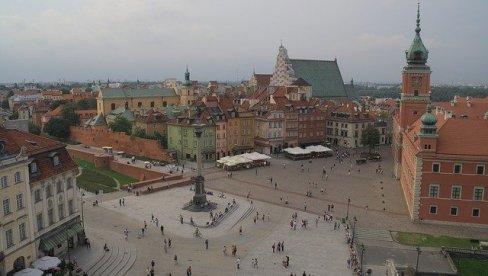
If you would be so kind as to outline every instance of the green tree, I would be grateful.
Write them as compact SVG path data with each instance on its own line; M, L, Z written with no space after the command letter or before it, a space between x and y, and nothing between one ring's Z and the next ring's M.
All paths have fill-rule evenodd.
M50 135L59 138L68 138L70 134L70 123L66 119L60 118L53 118L48 121L44 127L44 132L45 132Z
M379 144L380 134L378 130L371 124L367 126L367 127L362 133L361 142L364 146L368 146L370 154L372 149Z
M97 107L97 105L96 98L90 98L86 99L83 99L79 101L76 105L77 105L77 109L83 110L92 109L96 109Z
M125 117L119 116L114 121L109 123L108 126L110 129L116 132L124 132L129 135L131 134L132 126L132 125Z
M28 129L29 129L29 133L31 133L36 135L40 135L41 133L41 129L39 125L32 123L34 122L29 122Z
M132 132L132 135L136 137L144 138L148 138L146 132L146 130L140 127L135 127Z
M8 99L6 99L1 102L1 107L5 109L9 109L10 107L9 108L9 103Z
M78 114L75 113L76 107L76 105L71 103L69 103L63 106L61 114L64 119L68 121L71 126L79 125L80 123L80 119L78 115Z
M53 102L52 102L50 106L49 107L50 110L53 110L57 108L58 106L66 104L68 102L65 100L57 100Z
M17 120L19 116L17 111L14 111L12 115L10 117L9 115L9 120Z

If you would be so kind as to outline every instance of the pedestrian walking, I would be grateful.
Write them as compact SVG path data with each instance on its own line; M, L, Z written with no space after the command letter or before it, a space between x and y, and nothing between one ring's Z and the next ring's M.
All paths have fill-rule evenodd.
M161 234L164 235L164 227L162 224L160 227Z
M284 241L282 241L281 244L281 251L284 251Z
M119 199L119 206L122 206L122 199Z
M277 182L275 182L274 187L276 191L277 188Z
M304 211L308 210L307 209L307 204L308 203L304 202Z
M275 243L273 243L272 248L272 252L275 253Z
M240 260L238 257L236 261L237 269L240 269Z
M176 254L174 256L174 264L177 265L178 263L178 258Z
M239 234L242 235L242 226L240 226L239 229Z
M152 259L151 264L152 269L154 269L155 265L155 261L153 260Z
M223 251L224 256L227 256L227 248L224 244Z
M172 240L170 239L168 239L168 247L171 248L172 242Z
M122 205L125 206L125 198L122 198Z
M190 265L187 269L187 276L191 276L192 274L192 270Z
M206 239L205 242L205 247L207 251L208 249L208 239Z

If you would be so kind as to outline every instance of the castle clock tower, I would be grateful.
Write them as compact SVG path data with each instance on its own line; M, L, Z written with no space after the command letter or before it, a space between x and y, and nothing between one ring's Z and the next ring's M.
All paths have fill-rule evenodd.
M399 110L395 116L393 122L393 142L392 146L394 161L394 175L399 178L401 170L403 134L410 126L424 114L430 99L430 90L431 92L430 79L431 71L429 66L427 65L428 51L424 45L420 36L420 11L418 6L415 32L415 36L411 45L405 53L407 63L404 67L402 73L402 87L399 104Z
M414 122L419 119L426 110L426 106L429 100L431 88L430 85L430 76L431 74L430 67L426 65L428 57L428 51L421 40L420 33L420 17L419 8L418 6L415 34L416 33L413 41L409 49L405 51L407 63L404 67L402 73L402 87L400 103L400 114L399 112L400 126L402 131L404 130Z

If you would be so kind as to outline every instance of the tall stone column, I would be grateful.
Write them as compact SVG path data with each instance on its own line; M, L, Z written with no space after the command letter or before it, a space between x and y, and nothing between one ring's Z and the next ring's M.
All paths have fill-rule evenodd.
M201 137L203 132L201 128L197 127L195 130L197 151L196 156L197 154L197 175L195 178L195 194L193 198L193 204L196 205L201 205L206 203L207 201L204 186L204 177L202 176L201 143Z

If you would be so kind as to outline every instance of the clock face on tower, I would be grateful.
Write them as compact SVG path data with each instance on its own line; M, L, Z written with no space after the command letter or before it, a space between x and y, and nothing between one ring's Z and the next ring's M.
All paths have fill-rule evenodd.
M414 89L419 89L421 87L422 83L422 77L420 76L413 76L412 79L412 85Z

